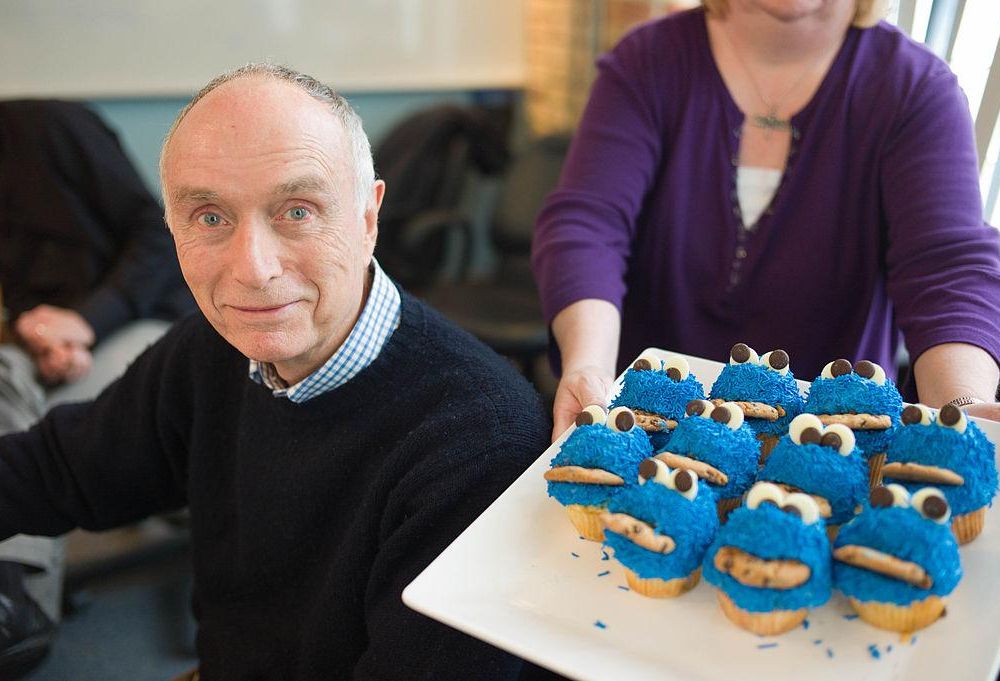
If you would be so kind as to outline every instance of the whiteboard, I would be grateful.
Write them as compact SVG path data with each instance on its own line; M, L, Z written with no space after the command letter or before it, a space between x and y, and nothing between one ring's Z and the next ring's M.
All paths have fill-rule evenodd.
M430 90L520 87L523 81L523 2L517 0L0 0L0 97L116 97L189 95L221 72L250 61L268 60L297 68L342 91Z

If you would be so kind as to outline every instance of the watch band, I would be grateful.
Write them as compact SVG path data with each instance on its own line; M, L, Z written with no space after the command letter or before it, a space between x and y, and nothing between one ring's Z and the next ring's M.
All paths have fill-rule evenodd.
M971 405L984 403L985 401L973 395L966 394L957 397L949 401L942 406L952 405L959 408Z

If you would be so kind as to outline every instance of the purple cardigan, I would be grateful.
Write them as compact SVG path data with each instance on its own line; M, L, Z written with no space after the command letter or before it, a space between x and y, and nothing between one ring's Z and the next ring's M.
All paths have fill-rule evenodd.
M598 62L599 74L558 184L539 215L533 249L533 263L547 321L574 301L591 297L615 303L623 315L619 367L650 345L722 361L735 341L745 341L760 352L781 347L790 352L792 370L809 381L833 358L871 359L894 375L893 356L901 331L913 360L932 345L954 341L975 344L1000 360L1000 253L997 230L984 223L971 121L966 100L948 66L885 22L867 30L852 28L814 98L793 118L793 143L786 170L771 205L750 231L742 226L735 182L742 114L727 91L711 55L703 10L696 9L641 26Z

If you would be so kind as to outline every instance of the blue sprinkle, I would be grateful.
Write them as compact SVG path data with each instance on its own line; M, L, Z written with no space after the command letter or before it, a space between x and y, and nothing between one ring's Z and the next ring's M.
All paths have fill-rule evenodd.
M881 656L876 645L871 643L868 647L869 655L874 659L879 659Z
M609 560L609 556L607 552L604 550L602 550L602 556L601 561L605 561Z
M813 641L814 645L818 645L821 644L823 640L821 639L816 639Z
M805 629L809 629L810 625L810 623L808 619L804 619L802 623L802 627Z
M598 577L602 577L607 575L611 573L610 572L609 570L606 570L597 574Z
M571 554L574 558L578 558L580 557L579 554L575 553L576 552L571 552Z
M842 617L846 620L854 620L860 617L856 614L847 614Z
M600 629L606 629L607 625L601 621L597 619L594 623L594 626Z
M916 643L917 639L917 637L915 636L913 636L910 641L911 646L912 645Z
M617 588L624 591L630 591L629 587L620 585Z
M828 658L833 658L834 656L833 650L831 648L827 648L826 653Z
M890 643L888 646L887 644L886 651L887 653L892 651L893 646Z
M778 646L778 642L773 642L769 643L761 644L757 645L758 650L759 649L766 649L773 648Z

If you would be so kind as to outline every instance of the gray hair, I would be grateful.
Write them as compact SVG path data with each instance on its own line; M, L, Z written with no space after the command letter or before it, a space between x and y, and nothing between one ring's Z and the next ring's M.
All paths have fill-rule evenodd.
M266 63L250 63L217 76L202 88L180 112L165 137L160 158L161 177L166 149L179 125L195 105L208 94L223 84L239 79L257 77L268 77L295 85L314 99L328 106L332 113L342 124L347 136L351 152L355 186L355 196L359 214L363 216L375 182L375 175L370 143L364 131L361 119L344 97L336 93L333 89L310 76L282 65Z

